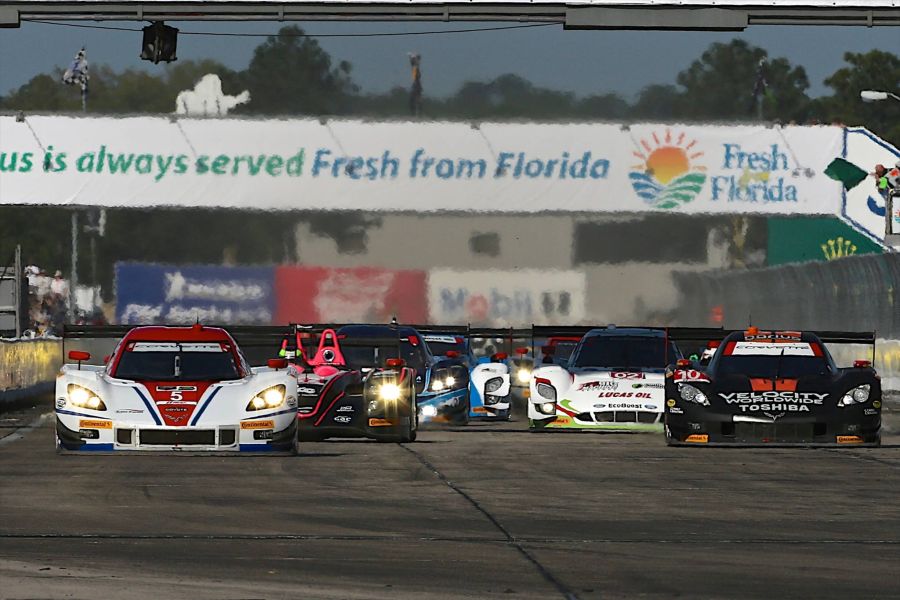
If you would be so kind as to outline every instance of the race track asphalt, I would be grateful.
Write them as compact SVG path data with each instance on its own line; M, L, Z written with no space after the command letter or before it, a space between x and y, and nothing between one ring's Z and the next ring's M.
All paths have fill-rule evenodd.
M667 448L660 434L530 434L522 421L421 432L419 442L405 445L344 440L307 445L299 457L55 456L48 403L0 415L0 599L73 599L491 598L900 598L900 408L888 412L882 449Z

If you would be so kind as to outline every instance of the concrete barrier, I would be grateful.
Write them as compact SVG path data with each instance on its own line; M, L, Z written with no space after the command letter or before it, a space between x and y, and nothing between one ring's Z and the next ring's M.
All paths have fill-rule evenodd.
M888 339L876 339L873 365L882 379L882 386L885 391L892 392L900 392L900 340ZM873 352L871 346L859 344L829 344L828 348L838 367L850 367L855 360L873 360Z
M31 340L0 340L0 408L3 404L52 391L57 373L62 363L62 341L58 339L35 339Z

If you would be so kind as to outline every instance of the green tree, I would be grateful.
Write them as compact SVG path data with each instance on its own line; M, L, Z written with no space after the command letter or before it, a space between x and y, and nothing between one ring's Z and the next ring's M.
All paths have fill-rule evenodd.
M457 92L441 103L432 102L426 105L426 114L433 117L435 113L443 116L468 119L505 118L554 119L573 116L576 99L572 92L562 92L536 86L529 81L515 74L504 74L488 82L480 82L470 81L463 84Z
M683 91L683 101L679 111L681 117L700 120L745 120L757 118L754 90L757 81L760 61L764 61L763 71L768 84L763 114L765 119L778 119L783 121L806 120L810 100L806 93L809 83L805 70L799 66L792 66L788 60L783 58L770 59L765 49L753 46L740 39L735 39L728 43L714 43L686 69L678 73L677 80Z
M242 80L251 93L251 101L241 112L269 114L303 114L312 115L345 114L351 104L352 98L359 90L350 77L351 67L349 62L343 61L333 68L331 57L314 39L303 37L304 31L295 25L281 28L276 36L271 36L262 44L256 48L248 69L243 74Z
M900 56L892 53L879 50L873 50L866 53L844 53L844 61L849 65L839 69L823 82L834 91L832 95L816 101L814 110L817 117L827 122L837 121L851 125L864 126L896 145L900 143L900 103L892 99L875 103L864 103L860 98L860 90L878 90L900 93Z
M76 86L67 86L61 83L62 71L51 74L39 74L7 96L0 98L0 108L7 110L67 112L81 110L81 101L80 88Z
M630 114L633 119L671 120L682 116L681 109L683 101L683 96L676 86L656 84L645 87L640 93L637 100L631 109Z

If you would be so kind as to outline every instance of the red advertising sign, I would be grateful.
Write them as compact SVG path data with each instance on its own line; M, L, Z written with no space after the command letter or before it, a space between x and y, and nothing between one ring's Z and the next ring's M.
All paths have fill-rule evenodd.
M276 312L274 323L357 322L387 323L395 315L400 322L411 323L423 323L427 321L426 275L425 271L383 269L374 267L340 268L297 266L282 266L275 269Z

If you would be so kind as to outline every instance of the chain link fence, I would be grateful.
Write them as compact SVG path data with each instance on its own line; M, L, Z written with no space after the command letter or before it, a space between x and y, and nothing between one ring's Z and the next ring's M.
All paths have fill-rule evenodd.
M900 254L872 254L850 257L824 262L813 262L760 269L733 271L681 272L674 274L675 285L681 298L673 320L681 325L699 326L721 325L727 328L740 328L752 323L761 327L813 330L840 330L875 331L879 338L900 339L900 306L895 301L900 285Z

